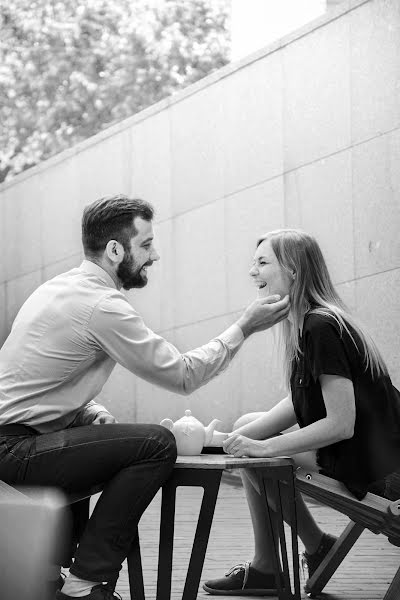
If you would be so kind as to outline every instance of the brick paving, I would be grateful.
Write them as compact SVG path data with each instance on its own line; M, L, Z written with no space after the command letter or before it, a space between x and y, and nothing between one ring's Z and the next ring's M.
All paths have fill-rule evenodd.
M324 593L319 596L325 600L382 600L391 580L400 563L400 549L390 545L385 537L365 531L326 587ZM202 582L207 579L222 576L227 569L239 562L251 559L253 550L250 517L242 488L224 477L220 489L203 572ZM177 519L175 530L175 541L171 600L177 600L181 597L202 495L201 488L186 488L178 488L176 509ZM140 533L146 600L156 600L156 583L160 502L160 494L158 494L145 513L140 524ZM318 521L323 529L338 535L348 521L346 517L325 507L310 503ZM125 564L116 589L124 600L130 600L127 570ZM200 586L198 600L206 600L211 598ZM222 600L229 598L224 596L218 596ZM307 598L303 591L302 598ZM237 596L239 600L245 597Z

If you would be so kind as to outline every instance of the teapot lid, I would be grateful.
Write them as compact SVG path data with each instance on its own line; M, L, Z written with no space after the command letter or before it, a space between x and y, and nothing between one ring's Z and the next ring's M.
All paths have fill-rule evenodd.
M190 423L192 428L193 426L204 429L204 425L197 419L192 415L191 410L187 409L185 412L184 416L175 423L178 424L186 424Z

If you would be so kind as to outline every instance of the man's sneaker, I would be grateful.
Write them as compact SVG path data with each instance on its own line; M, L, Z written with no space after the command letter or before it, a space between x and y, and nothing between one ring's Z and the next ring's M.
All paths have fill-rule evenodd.
M112 591L106 584L104 585L100 584L93 587L90 594L80 597L80 600L116 600L114 599L122 600L120 595L117 593ZM55 596L56 600L76 600L76 598L65 594L61 591L57 591Z
M202 588L210 594L215 595L266 596L277 596L277 591L274 574L264 574L250 566L250 562L248 562L238 564L230 569L223 578L206 581Z
M313 554L308 554L305 550L302 554L301 560L303 571L305 566L307 567L308 575L309 580L313 575L323 560L334 545L338 538L329 534L324 533L322 537L321 541L317 549ZM307 587L308 581L307 581L304 588L307 593Z

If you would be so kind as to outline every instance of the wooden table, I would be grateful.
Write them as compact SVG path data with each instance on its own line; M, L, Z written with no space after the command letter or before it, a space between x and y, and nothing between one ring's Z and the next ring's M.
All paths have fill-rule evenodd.
M236 458L223 454L204 454L197 456L178 456L172 476L162 487L162 495L157 588L157 600L170 600L175 516L176 490L178 486L200 486L205 488L201 506L185 583L182 600L196 600L220 483L223 470L247 468L253 469L258 478L260 488L266 503L266 514L267 526L274 541L274 560L276 584L279 600L300 600L299 563L298 556L294 474L292 460L286 457L265 459L261 458ZM145 600L139 541L137 536L128 557L128 566L131 600ZM281 499L281 484L286 485L293 499L291 503L291 539L293 576L290 575L287 544L283 522ZM279 499L276 508L278 524L278 533L272 526L270 510L266 498L266 484L274 491L275 497ZM227 549L227 561L230 553Z

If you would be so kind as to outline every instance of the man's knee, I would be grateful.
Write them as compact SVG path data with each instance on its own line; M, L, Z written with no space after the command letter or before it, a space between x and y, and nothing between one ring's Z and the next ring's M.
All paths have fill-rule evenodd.
M253 413L248 413L243 415L236 420L233 426L233 430L235 430L257 419L265 413L262 412L251 412Z
M176 441L174 436L172 432L163 426L159 425L154 425L153 428L152 437L161 447L161 451L164 457L169 459L173 462L175 462L177 455Z

